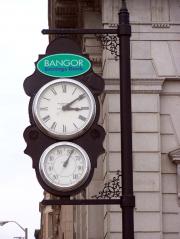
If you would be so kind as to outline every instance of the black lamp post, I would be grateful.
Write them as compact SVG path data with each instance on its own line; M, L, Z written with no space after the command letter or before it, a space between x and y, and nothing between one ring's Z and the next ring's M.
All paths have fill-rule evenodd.
M119 12L119 28L118 34L120 41L120 64L120 98L121 120L121 153L122 175L122 202L121 206L122 210L122 221L123 239L134 239L134 209L135 199L133 193L133 176L132 153L132 127L131 104L131 82L130 59L130 47L131 27L129 23L129 14L126 5L126 1L122 0L122 6Z

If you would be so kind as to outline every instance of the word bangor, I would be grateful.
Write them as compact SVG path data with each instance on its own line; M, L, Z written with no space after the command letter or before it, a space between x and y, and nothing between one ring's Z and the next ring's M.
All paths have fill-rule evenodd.
M83 65L83 60L79 59L78 60L74 59L70 60L46 60L48 59L44 60L44 66L47 67L58 67L60 66L69 67L73 66L71 67L82 67Z
M37 69L43 74L53 77L72 77L81 75L87 72L91 67L91 62L86 58L79 55L63 53L58 53L60 54L49 55L39 60L37 64Z

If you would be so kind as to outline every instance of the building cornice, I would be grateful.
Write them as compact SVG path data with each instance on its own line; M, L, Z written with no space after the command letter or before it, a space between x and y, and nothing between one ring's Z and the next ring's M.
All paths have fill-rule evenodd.
M133 79L131 80L132 86L131 84L132 93L144 93L159 94L162 90L162 86L165 80L165 78L154 78L150 79ZM119 79L105 79L105 85L106 83L105 90L106 91L110 92L110 91L114 92L115 91L119 92L120 88L119 85Z

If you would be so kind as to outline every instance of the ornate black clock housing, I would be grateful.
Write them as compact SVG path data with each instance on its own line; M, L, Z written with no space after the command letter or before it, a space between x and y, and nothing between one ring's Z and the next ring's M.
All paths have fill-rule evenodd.
M97 159L100 154L104 153L103 142L105 135L105 131L98 123L100 112L100 106L98 97L102 92L104 88L104 81L101 77L94 73L91 66L85 73L76 76L62 77L49 75L39 70L38 64L43 59L49 59L45 57L53 56L57 54L70 54L85 58L90 62L86 55L83 55L77 44L72 40L65 38L57 38L47 46L46 55L40 55L38 60L35 64L36 68L33 74L25 79L24 84L24 89L26 93L30 98L29 105L29 112L30 126L27 127L24 132L24 138L27 144L27 146L24 152L32 158L33 162L33 168L35 169L37 178L42 187L48 192L57 196L66 196L76 194L86 187L90 182L93 176L94 170L97 166ZM91 167L87 176L78 187L73 187L68 190L58 190L45 180L42 176L40 161L45 150L52 145L62 141L66 141L76 145L84 150L87 154L90 160ZM73 120L69 118L77 129L82 123L82 129L80 133L69 134L68 137L65 137L68 130L65 124L66 123L60 124L63 119L64 114L72 115ZM83 124L87 120L90 110L90 101L87 95L84 93L89 92L94 115L91 117L91 121L86 128ZM66 86L63 86L62 80L64 80L65 84L72 84L71 94L67 94ZM60 112L60 119L53 118L56 107ZM43 105L42 100L43 96L46 100L46 105ZM80 122L78 126L75 121L77 117ZM44 129L41 125L41 119L44 124ZM73 91L77 91L77 95L73 95ZM57 85L53 85L53 82L60 83ZM52 132L53 130L57 135L54 136ZM36 115L36 110L41 113ZM84 87L77 88L79 85ZM57 136L60 131L60 137ZM40 119L38 123L38 116ZM66 162L67 158L63 160ZM61 98L64 93L63 99Z

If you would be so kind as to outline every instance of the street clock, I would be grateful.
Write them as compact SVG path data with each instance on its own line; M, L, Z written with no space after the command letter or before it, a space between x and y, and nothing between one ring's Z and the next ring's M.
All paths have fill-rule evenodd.
M72 139L81 135L91 126L95 118L96 114L96 103L94 98L90 90L86 86L79 82L71 79L56 79L44 85L37 93L34 99L32 107L33 116L36 123L40 130L49 136L58 139Z
M88 186L92 179L99 155L104 153L103 142L105 136L105 132L102 126L98 125L100 110L99 96L103 92L104 86L104 80L93 71L91 62L87 56L82 54L81 50L74 41L66 38L57 38L48 45L45 55L39 55L39 59L36 63L36 68L33 74L25 79L24 84L24 89L27 95L30 96L29 107L29 115L30 125L24 130L24 138L27 144L25 153L31 157L38 181L45 191L57 196L68 196L76 194L80 192Z

